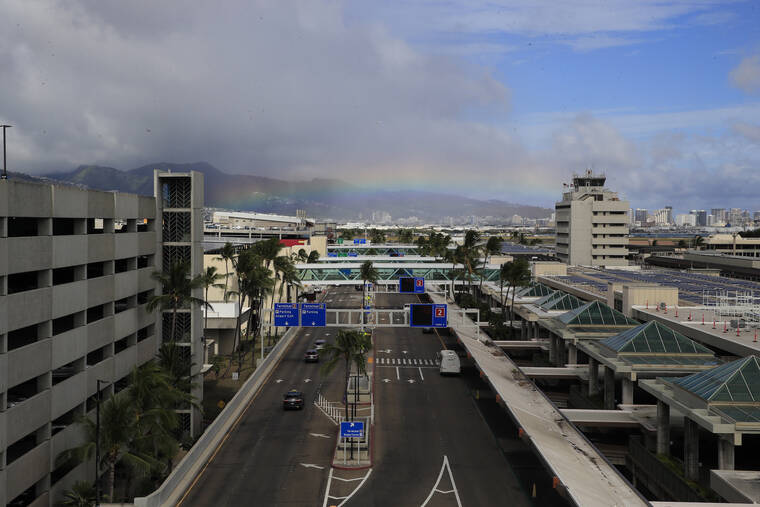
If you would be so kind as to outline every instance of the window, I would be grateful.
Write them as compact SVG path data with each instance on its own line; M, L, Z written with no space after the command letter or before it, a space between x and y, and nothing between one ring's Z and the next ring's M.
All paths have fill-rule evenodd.
M153 264L153 256L151 255L144 255L142 256L138 256L137 259L137 268L140 269L152 266Z
M86 357L86 364L88 367L96 364L104 360L106 356L105 351L105 346L89 353Z
M137 298L137 304L140 305L148 303L151 298L154 294L154 290L150 289L152 290L149 290L138 293Z
M41 390L38 386L38 378L34 378L8 389L7 394L7 403L9 409L23 402L39 393Z
M104 233L105 229L105 220L101 218L87 218L87 234L100 234Z
M88 279L100 277L104 276L105 272L105 267L104 262L94 262L96 263L91 263L87 265L87 277Z
M52 320L52 333L54 336L68 331L76 327L75 318L75 314L71 314Z
M129 337L126 337L119 340L114 343L114 353L117 354L125 350L129 345Z
M8 275L8 294L18 293L19 292L37 289L39 286L39 279L38 271L30 271L28 272L12 274Z
M7 234L8 237L19 237L38 236L38 218L16 217L8 217L7 224L8 229Z
M8 332L8 351L10 351L33 343L38 340L38 325L33 325L27 327Z
M88 324L102 319L105 316L104 305L97 305L93 307L89 308L88 307L86 320Z
M137 341L139 342L144 340L148 338L154 334L154 325L152 324L138 330L137 335Z
M127 271L131 269L134 262L134 258L125 258L123 259L116 259L114 262L114 272L119 273Z
M53 235L72 235L77 234L76 229L76 224L79 219L67 218L53 218Z
M52 384L55 385L75 375L81 371L77 366L77 360L68 364L58 368L52 371Z
M62 268L53 269L53 286L69 283L76 281L76 267L66 267Z
M122 312L133 307L134 306L133 299L132 301L133 296L128 297L124 298L114 301L114 313L117 314Z

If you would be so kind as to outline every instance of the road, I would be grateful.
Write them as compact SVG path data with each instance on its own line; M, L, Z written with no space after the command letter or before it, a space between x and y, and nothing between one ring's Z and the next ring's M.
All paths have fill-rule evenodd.
M512 468L479 410L466 380L457 376L441 377L433 362L444 341L436 334L423 334L421 330L406 328L376 328L375 333L375 389L376 417L374 447L374 466L366 481L342 482L355 490L346 506L444 506L531 505ZM182 505L323 505L329 479L335 489L340 477L357 477L349 472L329 469L337 427L312 402L319 387L330 400L341 400L343 371L340 366L327 378L321 378L318 364L303 363L303 353L319 338L331 339L338 333L336 328L301 330L252 403L183 500ZM323 297L329 308L359 308L361 293L349 286L332 289ZM303 411L282 411L282 395L290 388L302 389L306 403ZM377 307L403 307L403 303L419 301L415 295L377 295ZM341 502L331 500L325 505L336 505Z

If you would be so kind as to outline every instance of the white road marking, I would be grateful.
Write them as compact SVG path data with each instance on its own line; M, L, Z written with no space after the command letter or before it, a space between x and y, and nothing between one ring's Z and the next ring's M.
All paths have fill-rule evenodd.
M422 381L424 381L424 377L422 371L423 370L419 367L418 366L419 373Z
M433 488L426 499L420 507L425 507L435 493L447 494L454 493L458 507L462 507L461 501L459 497L455 482L449 464L447 456L444 454L443 463L438 478ZM440 490L438 487L443 476L444 470L448 471L449 478L452 486L452 490Z
M304 463L300 463L300 465L306 468L313 468L321 470L325 469L324 468L324 466L314 465L316 464Z
M396 367L397 380L400 380L400 376L399 369L400 368Z
M410 378L410 379L407 380L407 382L411 384L415 383L415 380Z
M276 382L278 384L285 381L283 380L285 379L277 379Z
M341 507L348 502L353 495L362 487L373 470L370 468L365 476L351 479L344 479L333 475L334 468L330 468L323 506L323 507L327 507L329 499L338 500L343 500L336 507ZM351 482L361 480L361 483L347 496L331 496L329 495L331 483L333 478L345 482Z
M330 436L319 433L310 433L311 436L319 438L324 438L328 439L331 438Z
M407 350L403 350L402 352L403 354L407 354L409 352Z
M386 383L390 382L390 379L385 378L384 377L383 382Z
M312 381L310 378L308 378L303 381L306 383L308 383Z

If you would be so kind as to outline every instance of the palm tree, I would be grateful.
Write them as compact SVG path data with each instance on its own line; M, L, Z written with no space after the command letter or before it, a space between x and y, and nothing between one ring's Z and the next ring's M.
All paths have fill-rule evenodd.
M204 317L204 327L202 339L204 350L203 358L206 363L206 338L205 334L207 329L208 317L209 310L213 309L208 301L208 292L211 287L224 289L226 294L227 287L226 286L227 276L217 273L217 268L214 266L207 266L205 272L201 276L202 283L204 290L204 300L209 306L205 308ZM225 284L215 283L222 278L225 278Z
M107 401L102 404L100 419L100 438L101 462L96 464L99 470L105 466L109 473L109 501L115 501L114 496L115 470L118 463L122 463L141 474L146 474L158 464L153 457L135 450L136 440L139 436L136 412L129 398L121 394L111 395ZM80 422L85 428L86 440L82 445L66 450L58 456L56 461L60 463L73 459L80 463L92 458L96 451L97 432L96 423L88 418L83 418Z
M86 481L78 481L73 484L72 488L64 493L63 501L60 503L65 507L90 507L95 505L96 499L96 492L93 484Z
M361 333L355 330L351 330L339 329L337 336L334 342L325 345L323 352L328 358L327 362L320 369L322 375L327 375L332 372L339 362L343 361L345 366L344 399L346 399L345 414L345 420L349 420L348 403L348 385L351 368L351 364L361 358L366 342ZM366 358L364 358L365 363L366 365Z
M503 263L500 265L499 274L500 300L500 303L502 311L502 319L506 318L505 317L506 309L503 293L504 284L506 283L511 267L510 263Z
M375 284L379 278L379 273L370 260L366 260L360 267L360 276L363 281L361 307L362 311L361 316L362 327L364 326L365 320L364 306L366 299L367 282Z
M500 253L501 249L501 239L497 236L492 236L488 238L488 240L483 248L483 252L486 256L484 260L479 283L479 290L482 294L482 288L483 280L485 276L485 266L489 261L489 255Z
M282 302L283 289L285 285L283 278L286 271L293 266L292 262L288 256L278 256L274 258L273 266L275 285L277 280L281 280L278 291L278 298L279 302ZM271 333L274 311L270 312L270 325L267 332L267 339L271 340ZM274 308L275 296L273 289L271 298L272 304L272 308Z
M250 339L252 329L254 329L253 341L251 342L252 356L252 364L254 364L254 356L253 351L256 339L260 335L263 303L268 295L273 292L275 281L272 272L267 268L260 264L254 264L246 275L246 281L244 285L245 293L249 300L250 304L245 338L246 342ZM242 362L241 348L239 348L238 361L238 368L240 369ZM254 310L255 308L256 321L254 326Z
M312 250L309 254L307 259L307 263L316 263L320 257L319 252L315 250Z
M480 232L471 229L466 231L464 241L462 246L464 265L468 280L469 290L472 291L472 276L476 269L477 260L479 259L481 249L479 244L480 238Z
M237 296L238 300L237 322L234 335L232 353L240 348L240 331L242 311L247 293L247 278L254 267L261 264L261 260L252 249L246 249L239 253L233 260L233 267L237 281L237 290L229 290L228 294Z
M308 261L308 254L307 254L305 249L301 248L297 253L295 256L295 260L299 262L304 263Z
M694 247L696 250L700 250L704 245L705 244L705 240L703 236L699 235L697 235L694 239L694 244L693 242Z
M506 264L511 266L507 269L506 278L508 285L512 290L510 312L510 334L513 335L514 302L516 292L518 287L523 287L529 285L531 278L531 274L529 262L524 257L519 257L516 259Z
M162 310L172 309L172 324L170 342L174 342L176 338L176 323L178 310L194 304L207 308L211 306L205 301L192 295L193 290L203 287L203 275L197 275L191 279L189 273L189 264L182 262L180 263L172 264L168 274L161 272L154 272L151 276L162 285L161 294L152 296L147 305L147 309L150 313L158 308Z
M228 287L228 279L230 275L229 264L233 262L236 254L234 246L228 242L221 248L220 255L217 259L224 260L225 264L225 275L224 294L224 298L225 302L227 301Z

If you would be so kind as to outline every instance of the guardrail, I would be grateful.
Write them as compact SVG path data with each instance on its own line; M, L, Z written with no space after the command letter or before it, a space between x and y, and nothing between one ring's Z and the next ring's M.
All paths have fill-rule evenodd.
M191 485L193 480L201 471L223 439L244 411L280 358L293 340L298 328L290 328L274 347L269 355L264 360L201 436L186 455L176 466L174 470L158 489L148 496L133 499L135 507L155 507L165 505L176 505Z

